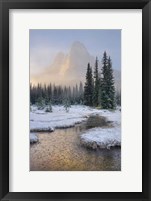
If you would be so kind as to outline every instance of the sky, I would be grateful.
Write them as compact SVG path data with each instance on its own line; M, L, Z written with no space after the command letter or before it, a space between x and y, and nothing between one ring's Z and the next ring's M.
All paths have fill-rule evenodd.
M99 60L100 59L101 59L104 51L108 51L107 52L111 57L113 65L113 68L119 70L121 69L121 30L85 30L76 30L78 29L72 30L50 30L52 29L46 30L41 30L30 30L30 73L33 75L40 74L42 71L53 63L54 59L58 52L61 52L68 53L72 44L76 41L83 43L86 48L91 55L95 57L97 56Z

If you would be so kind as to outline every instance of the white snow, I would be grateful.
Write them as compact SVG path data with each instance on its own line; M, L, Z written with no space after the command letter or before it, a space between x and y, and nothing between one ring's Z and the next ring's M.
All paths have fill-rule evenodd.
M121 146L121 130L122 129L114 127L116 128L97 128L89 129L86 133L81 135L81 141L83 145L90 148L97 149L97 147L101 148L105 148L110 149L110 147L119 146Z
M32 133L30 133L30 143L34 143L38 142L38 138L36 134Z
M52 113L48 113L44 111L46 110L39 110L35 107L32 107L32 111L30 113L30 130L31 132L46 131L52 131L56 128L66 128L74 126L74 125L83 122L81 121L85 121L88 116L93 113L97 113L98 111L98 110L90 108L91 107L76 105L78 106L73 105L69 110L69 112L66 112L64 107L62 106L52 106Z
M42 132L44 130L53 131L53 129L58 128L72 127L73 126L78 123L80 123L83 121L85 121L88 116L94 114L98 114L98 115L107 117L109 121L114 121L114 124L118 124L116 123L120 122L120 111L118 111L118 110L114 112L106 110L102 110L94 109L90 107L78 105L74 105L70 108L69 112L66 112L64 107L62 106L52 106L52 108L53 112L51 113L45 112L45 110L38 110L37 107L33 106L35 107L32 106L32 110L30 113L30 129L31 131L40 130L41 128Z
M118 110L114 111L115 112L111 111L104 110L99 113L97 113L101 116L105 116L108 120L112 122L112 127L110 128L93 128L86 131L81 135L81 143L87 147L95 149L100 148L105 148L110 149L110 147L119 146L121 146L121 113L118 108Z
M108 128L95 128L89 129L82 134L81 135L81 142L86 146L95 149L98 147L101 148L106 148L110 149L110 147L115 146L120 146L121 144L121 113L119 109L115 111L103 110L101 110L85 106L78 105L72 105L69 111L70 112L66 112L64 107L62 106L52 106L52 113L48 113L43 110L38 110L36 106L32 106L32 110L30 113L30 131L33 132L47 131L51 132L52 131L56 128L66 128L74 126L74 125L86 120L88 116L97 114L97 115L106 117L108 121L112 121L112 127Z

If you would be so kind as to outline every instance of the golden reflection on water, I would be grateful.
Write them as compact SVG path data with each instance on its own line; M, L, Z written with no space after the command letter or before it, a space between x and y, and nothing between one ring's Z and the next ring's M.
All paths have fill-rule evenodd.
M76 127L64 129L58 129L53 132L49 133L42 133L38 134L39 139L39 143L34 144L30 146L30 170L33 171L120 171L121 167L121 148L115 148L111 150L91 150L84 147L80 144L80 139L79 137L81 132L84 128L78 125Z

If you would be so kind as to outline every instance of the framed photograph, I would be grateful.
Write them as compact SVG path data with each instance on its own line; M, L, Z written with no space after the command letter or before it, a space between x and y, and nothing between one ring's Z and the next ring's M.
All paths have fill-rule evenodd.
M0 200L52 200L56 199L83 200L143 200L150 201L151 197L149 188L151 183L150 160L150 90L150 21L151 4L149 0L143 1L139 0L107 1L100 0L96 1L84 1L20 0L0 1L1 15L0 23L1 27L1 76L1 127L1 153L1 167L0 171L1 185Z

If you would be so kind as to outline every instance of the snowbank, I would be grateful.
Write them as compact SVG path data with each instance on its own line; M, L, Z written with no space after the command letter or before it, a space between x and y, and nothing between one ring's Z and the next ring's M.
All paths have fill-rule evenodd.
M35 121L30 121L30 131L33 132L53 132L54 131L54 127L53 129L49 124L49 122L45 122Z
M92 108L87 106L77 105L72 105L69 111L70 112L66 112L64 107L62 106L52 106L52 113L45 112L45 108L44 110L38 110L37 107L33 106L31 107L32 111L30 113L30 131L33 132L48 132L46 131L50 132L54 130L56 128L66 128L75 126L75 124L82 123L80 122L86 121L87 117L93 114L93 115L97 114L101 116L108 117L106 118L110 121L113 121L115 126L117 126L119 124L120 120L120 111L114 111L116 112L105 110L100 110Z
M50 132L54 130L56 128L67 128L75 126L75 124L81 123L81 122L85 121L89 114L93 112L94 112L93 109L90 108L85 106L81 106L77 105L79 106L72 106L69 111L70 112L66 112L63 106L52 106L52 108L53 112L51 113L45 112L45 110L39 110L35 107L32 107L32 111L30 113L30 131L33 132L47 131Z
M89 148L95 149L99 148L103 149L104 148L110 149L110 147L119 146L121 146L121 129L116 127L112 128L96 128L90 129L83 134L81 136L81 143L85 146Z
M115 111L103 110L99 110L101 111L97 112L98 115L103 116L107 118L108 122L112 122L112 126L114 127L108 128L93 128L86 131L80 136L81 140L81 143L85 146L89 148L95 149L99 148L103 149L104 148L110 149L112 147L117 146L121 146L121 113L119 109Z
M38 138L36 134L32 133L30 133L30 143L34 143L38 142Z

